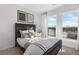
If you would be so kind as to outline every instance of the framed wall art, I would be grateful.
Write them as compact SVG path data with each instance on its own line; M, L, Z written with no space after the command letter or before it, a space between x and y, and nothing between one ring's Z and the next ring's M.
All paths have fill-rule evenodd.
M34 15L33 15L29 13L28 14L28 18L27 22L30 24L34 24Z
M17 20L18 22L27 23L27 13L23 11L17 10Z

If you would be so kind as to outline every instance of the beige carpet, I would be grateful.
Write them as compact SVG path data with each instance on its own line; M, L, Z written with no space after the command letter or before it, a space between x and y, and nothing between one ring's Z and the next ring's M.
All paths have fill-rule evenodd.
M68 47L64 46L63 45L62 50L59 51L58 55L79 55L79 51L78 51L73 48Z
M21 50L17 47L15 48L11 48L4 50L0 51L0 55L22 55L23 54Z
M0 55L22 55L23 53L17 46L16 48L12 48L1 51L0 50ZM62 52L61 49L58 54L59 55L79 55L79 51L76 51L75 49L63 46L62 48Z

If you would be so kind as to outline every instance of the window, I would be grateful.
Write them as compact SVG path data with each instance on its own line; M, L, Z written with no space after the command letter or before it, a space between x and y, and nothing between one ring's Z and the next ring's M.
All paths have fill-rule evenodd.
M51 36L56 36L56 16L51 16L50 18L49 16L48 25L48 35Z
M78 26L78 13L73 13L75 12L71 13L67 13L63 14L62 18L63 26L63 37L68 39L72 39L76 40L77 38Z

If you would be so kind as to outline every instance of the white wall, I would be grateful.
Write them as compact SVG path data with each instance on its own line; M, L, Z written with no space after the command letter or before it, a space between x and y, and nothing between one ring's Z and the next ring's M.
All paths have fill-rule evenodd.
M29 13L34 14L34 22L36 25L37 30L39 27L40 29L40 20L39 22L40 18L40 14L37 13L27 9L21 7L16 5L9 5L11 4L7 5L6 4L4 5L0 5L0 49L3 49L13 47L15 46L15 37L14 24L17 20L17 10L21 10Z

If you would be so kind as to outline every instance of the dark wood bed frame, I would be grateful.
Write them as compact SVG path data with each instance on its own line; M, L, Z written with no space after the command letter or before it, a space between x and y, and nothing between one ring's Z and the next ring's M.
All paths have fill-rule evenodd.
M19 23L15 23L15 47L19 47L24 53L25 49L18 44L17 39L19 37L21 37L21 35L19 31L20 30L27 30L32 27L34 31L36 31L36 27L35 24L25 24ZM56 55L62 47L62 40L59 40L56 44L46 51L43 55Z

